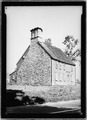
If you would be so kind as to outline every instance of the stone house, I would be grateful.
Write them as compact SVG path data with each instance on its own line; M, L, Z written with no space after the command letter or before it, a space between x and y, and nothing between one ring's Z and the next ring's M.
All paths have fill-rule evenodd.
M17 67L15 71L14 72L10 74L10 80L11 84L26 85L30 85L35 86L39 85L43 86L60 85L75 85L75 65L71 60L71 59L67 57L63 51L58 48L53 46L50 44L45 43L41 37L41 33L44 31L40 28L38 27L33 29L32 28L31 33L30 46L28 47L22 56L17 63Z

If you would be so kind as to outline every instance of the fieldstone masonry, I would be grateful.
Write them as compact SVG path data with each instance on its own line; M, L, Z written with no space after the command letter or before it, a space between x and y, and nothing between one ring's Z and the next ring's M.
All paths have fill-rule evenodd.
M21 84L34 85L51 85L51 59L48 55L38 44L37 42L36 44L32 44L26 57L24 60L24 61L21 66L17 72L17 84Z

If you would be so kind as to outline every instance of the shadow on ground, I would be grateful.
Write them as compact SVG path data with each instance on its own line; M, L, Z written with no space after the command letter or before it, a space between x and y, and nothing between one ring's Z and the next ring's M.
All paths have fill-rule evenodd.
M16 107L7 107L7 112L10 113L28 113L32 114L39 113L44 114L42 113L47 114L45 113L49 114L49 113L62 111L69 110L73 110L70 108L59 108L47 106L18 106Z

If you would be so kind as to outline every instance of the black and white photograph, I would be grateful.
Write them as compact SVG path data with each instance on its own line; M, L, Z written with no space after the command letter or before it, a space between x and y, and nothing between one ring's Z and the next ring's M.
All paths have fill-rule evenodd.
M5 84L6 88L5 93L6 91L5 98L5 115L15 117L19 115L18 117L27 117L29 114L31 118L34 115L39 117L41 115L45 117L48 116L54 116L63 118L71 115L71 117L76 115L77 117L83 115L82 109L86 109L81 106L82 96L82 92L85 100L85 93L82 89L82 86L85 82L85 75L82 80L82 52L83 47L82 41L85 45L85 37L81 37L86 34L82 34L83 25L84 18L83 13L83 5L76 5L72 3L62 5L55 4L57 5L50 5L48 1L48 5L38 5L38 3L34 4L24 5L11 5L4 5L4 15L3 19L5 19L5 24L6 38L5 36L6 44L6 79Z

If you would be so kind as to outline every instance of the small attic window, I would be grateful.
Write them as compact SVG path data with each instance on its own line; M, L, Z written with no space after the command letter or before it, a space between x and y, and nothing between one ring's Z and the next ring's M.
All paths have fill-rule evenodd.
M24 59L25 57L25 55L21 57Z

